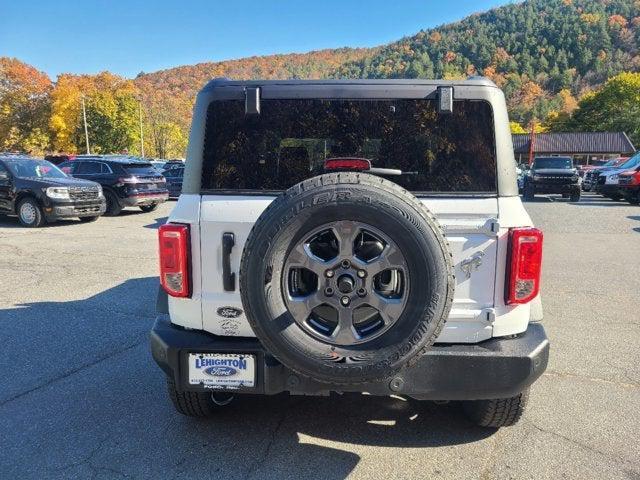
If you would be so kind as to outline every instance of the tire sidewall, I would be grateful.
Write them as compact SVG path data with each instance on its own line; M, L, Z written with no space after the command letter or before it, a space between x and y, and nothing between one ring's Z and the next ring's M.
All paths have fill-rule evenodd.
M318 380L334 383L356 383L390 376L434 342L448 315L452 293L450 255L441 232L433 228L417 199L407 192L401 198L385 190L375 189L368 185L352 184L338 184L305 192L292 198L285 196L274 201L263 221L257 222L243 253L240 287L245 310L255 332L271 352L290 368ZM384 232L399 248L405 257L410 281L406 307L399 319L387 332L369 342L346 347L328 344L309 335L295 321L287 310L282 289L281 275L288 252L315 228L339 220L353 220L370 225ZM353 363L336 363L336 359L356 358L361 361ZM268 271L272 279L262 290L261 283Z
M106 204L106 210L104 216L116 216L120 214L122 210L122 208L119 203L118 199L117 194L109 190L105 190L104 192Z
M30 197L27 197L19 201L17 208L17 213L20 224L26 227L31 228L36 228L42 226L45 222L44 215L38 203L35 199ZM22 207L22 206L27 203L31 204L35 208L36 216L33 222L29 223L24 221L20 212Z

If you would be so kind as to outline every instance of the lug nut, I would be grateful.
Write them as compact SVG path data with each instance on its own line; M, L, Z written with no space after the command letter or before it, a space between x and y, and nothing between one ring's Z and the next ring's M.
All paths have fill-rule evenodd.
M325 276L328 278L332 278L334 275L334 271L332 270L326 270L325 272Z
M341 299L341 301L342 305L347 306L349 305L350 301L349 297L345 296L344 295Z
M351 264L350 261L345 259L341 263L342 268L346 269L350 268Z
M357 292L358 296L363 297L365 296L367 292L366 291L364 288L359 288Z
M357 274L359 278L365 278L367 273L366 272L365 270L358 270Z
M329 287L325 288L324 292L326 296L332 296L334 292L333 288Z

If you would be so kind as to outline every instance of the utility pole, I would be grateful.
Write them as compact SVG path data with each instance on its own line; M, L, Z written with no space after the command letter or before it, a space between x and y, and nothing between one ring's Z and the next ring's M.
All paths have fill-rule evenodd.
M534 158L534 154L536 135L535 129L536 127L536 123L533 119L531 123L530 144L528 161L528 165L531 166L533 163Z
M85 96L83 95L82 94L81 98L83 117L84 123L84 127L86 146L86 151L87 155L90 155L90 150L88 133L88 129L86 116L85 101Z
M145 157L144 146L143 123L142 110L142 98L140 98L139 101L139 115L140 133L140 137L141 155L143 158Z

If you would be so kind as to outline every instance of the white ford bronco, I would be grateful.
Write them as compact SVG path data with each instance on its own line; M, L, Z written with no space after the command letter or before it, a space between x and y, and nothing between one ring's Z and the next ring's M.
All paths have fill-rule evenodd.
M317 81L251 81L213 80L199 93L195 106L182 193L166 224L159 228L160 274L159 315L151 333L152 356L166 375L170 398L179 412L191 416L208 416L240 394L328 395L332 392L366 392L373 395L400 395L420 400L458 401L472 421L486 427L514 425L524 410L529 387L547 367L549 344L541 323L540 281L543 234L534 227L519 198L509 122L503 93L486 78L471 78L465 81L393 80Z

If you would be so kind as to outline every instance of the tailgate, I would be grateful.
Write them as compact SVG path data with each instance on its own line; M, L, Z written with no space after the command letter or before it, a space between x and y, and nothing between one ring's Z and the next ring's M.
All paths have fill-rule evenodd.
M498 200L494 198L426 198L422 201L436 216L443 227L453 253L456 281L456 287L453 305L448 321L438 340L447 343L474 343L491 337L494 317L495 279L496 272ZM203 195L201 199L200 233L202 308L203 329L215 334L231 336L255 336L244 316L238 284L238 274L243 247L254 223L273 199L269 196L231 196ZM223 237L225 233L233 233L234 243L230 256L230 270L235 274L233 291L225 290L223 283Z

